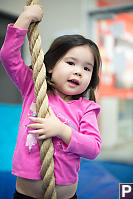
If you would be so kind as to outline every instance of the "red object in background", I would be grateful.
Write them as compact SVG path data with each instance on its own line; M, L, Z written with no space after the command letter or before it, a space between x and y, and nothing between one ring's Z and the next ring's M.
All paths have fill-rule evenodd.
M129 13L131 14L123 13L125 14L118 14L112 19L103 20L99 20L97 23L98 37L98 46L99 46L102 59L103 63L103 67L100 79L100 83L98 95L100 98L105 97L131 98L133 99L133 80L132 76L133 72L133 30L132 26L133 22L133 14Z
M99 98L108 97L113 97L124 98L133 99L133 90L129 89L124 90L126 89L115 88L114 85L114 76L112 75L109 76L103 75L100 78L100 83L98 91L98 96ZM109 84L105 84L104 81L109 81ZM107 79L109 80L104 80Z
M133 1L133 0L97 0L97 7L101 7L110 6L123 4L132 3Z

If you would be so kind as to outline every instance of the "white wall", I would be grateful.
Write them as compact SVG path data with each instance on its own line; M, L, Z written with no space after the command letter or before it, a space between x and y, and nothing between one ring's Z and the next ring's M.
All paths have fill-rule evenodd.
M88 9L93 9L91 8L95 6L95 0L43 0L38 2L44 7L44 16L43 20L40 24L40 32L42 40L42 47L45 53L45 51L46 51L53 40L55 38L60 35L67 34L73 34L78 33L87 36L88 27L87 26L87 15ZM0 0L0 11L3 11L17 16L22 12L23 8L26 4L26 1L22 0ZM25 57L26 63L27 61L29 65L29 54L28 52L24 53L28 56ZM26 49L27 51L27 46Z
M118 108L118 99L116 98L102 98L101 103L100 101L102 109L101 114L101 123L102 135L102 139L103 147L107 149L108 148L112 148L117 144L118 140L118 116L119 112Z

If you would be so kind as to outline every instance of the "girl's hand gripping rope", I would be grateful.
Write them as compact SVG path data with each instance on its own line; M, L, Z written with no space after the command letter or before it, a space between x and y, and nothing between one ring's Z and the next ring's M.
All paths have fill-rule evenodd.
M34 22L40 22L42 20L43 16L43 7L40 5L36 4L36 5L25 6L23 11L18 18L14 25L14 27L24 29L28 29L31 23Z
M58 136L67 144L69 144L71 137L71 128L60 121L56 116L51 108L49 106L49 116L48 118L30 117L28 118L35 123L30 124L26 127L34 129L27 132L33 134L35 134L37 139L40 140L46 139L51 137Z

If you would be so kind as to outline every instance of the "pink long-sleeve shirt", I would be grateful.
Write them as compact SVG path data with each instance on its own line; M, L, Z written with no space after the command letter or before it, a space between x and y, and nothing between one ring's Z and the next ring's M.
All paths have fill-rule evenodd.
M53 110L55 114L62 122L71 127L72 131L72 136L69 145L67 145L58 137L53 137L52 139L54 147L54 168L55 180L56 184L65 185L69 185L74 183L78 181L78 173L80 166L81 157L89 159L92 159L96 158L100 151L101 147L101 139L100 134L98 128L97 120L97 116L101 108L94 102L81 97L77 100L67 102L63 101L61 97L56 94L56 96L48 95L49 105ZM41 172L40 174L41 165L39 145L34 135L28 134L27 126L31 121L27 118L30 116L36 116L35 102L34 93L34 86L32 77L33 73L31 69L26 65L21 57L21 53L20 49L24 42L24 38L28 30L23 30L16 28L11 24L9 24L7 29L7 33L5 39L0 55L2 63L9 76L20 91L22 95L23 99L23 103L16 146L14 154L13 159L12 173L17 176L30 179L41 179Z

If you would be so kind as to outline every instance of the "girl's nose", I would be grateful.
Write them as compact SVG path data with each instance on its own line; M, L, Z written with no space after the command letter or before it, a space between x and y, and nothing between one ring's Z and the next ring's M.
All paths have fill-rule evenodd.
M74 74L78 76L82 76L82 71L81 67L75 67Z
M75 72L75 75L80 76L82 76L80 72Z

